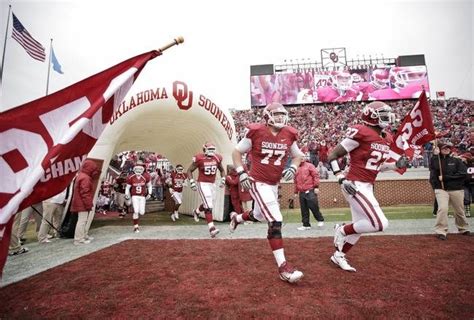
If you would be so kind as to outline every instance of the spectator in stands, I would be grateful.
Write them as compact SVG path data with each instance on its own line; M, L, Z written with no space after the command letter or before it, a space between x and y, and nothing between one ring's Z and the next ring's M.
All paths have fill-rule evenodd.
M319 184L319 173L315 166L310 163L309 154L307 154L304 161L301 162L295 174L294 182L295 198L299 196L300 207L302 218L302 226L297 228L298 230L302 231L311 229L309 213L310 209L315 219L318 221L318 227L322 227L324 224L324 219L322 214L320 211L318 202Z
M470 235L468 228L468 223L465 215L463 202L464 196L464 183L466 178L467 170L461 159L451 156L451 150L453 146L451 142L447 141L439 144L439 148L435 148L430 165L430 182L434 190L438 206L437 216L435 226L435 232L438 239L443 240L447 240L448 224L448 206L451 201L454 210L455 222L457 228L460 234L465 235Z
M94 216L93 205L93 199L94 193L93 180L98 178L101 172L96 163L90 159L86 159L82 165L81 170L78 175L74 186L71 211L78 214L78 219L75 230L74 243L76 245L88 244L93 238L87 235Z
M319 175L321 180L325 180L329 179L329 172L326 166L323 165L323 162L319 162L318 166L317 170L318 168Z

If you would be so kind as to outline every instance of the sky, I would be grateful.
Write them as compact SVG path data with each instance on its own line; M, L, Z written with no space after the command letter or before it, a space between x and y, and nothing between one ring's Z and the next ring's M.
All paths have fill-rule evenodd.
M48 55L51 37L56 56L65 74L50 72L49 93L62 89L136 55L161 47L180 35L184 37L184 44L165 51L163 55L148 63L135 85L140 88L156 88L178 80L184 81L198 89L222 108L246 109L250 107L250 65L281 64L286 60L305 59L320 61L320 49L345 47L348 59L374 55L394 58L400 55L425 54L432 96L437 91L445 91L447 96L474 100L473 64L474 32L474 6L472 0L425 1L418 0L390 1L292 1L270 0L235 2L210 0L152 1L137 0L121 1L80 0L60 1L28 1L0 0L0 41L5 54L0 101L0 112L46 95L48 63L33 60L17 42L11 38L12 20L10 16L5 50L5 35L9 6L31 35L45 46Z

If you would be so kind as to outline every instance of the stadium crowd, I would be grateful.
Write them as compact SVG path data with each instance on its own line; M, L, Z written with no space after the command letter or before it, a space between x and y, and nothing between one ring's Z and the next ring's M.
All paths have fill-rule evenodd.
M290 124L299 130L300 134L299 141L302 150L311 154L313 164L317 165L320 160L327 166L327 155L340 141L348 127L356 123L360 119L359 114L365 104L360 102L349 102L341 104L323 104L288 107L290 118ZM431 100L432 113L434 126L438 137L451 141L456 147L455 153L459 155L470 152L474 154L474 150L469 133L469 126L473 121L473 102L459 99L451 99L449 100ZM253 109L233 111L238 141L243 137L245 126L250 123L262 121L262 109L254 108ZM392 108L397 120L395 124L391 129L395 131L398 125L413 107L417 100L401 100L397 101L387 102ZM433 145L429 143L424 146L422 150L417 150L412 166L422 165L428 167Z

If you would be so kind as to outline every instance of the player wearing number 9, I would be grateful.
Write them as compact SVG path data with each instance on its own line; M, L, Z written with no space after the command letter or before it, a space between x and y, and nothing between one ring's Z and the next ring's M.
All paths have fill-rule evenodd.
M191 189L199 192L202 203L193 213L196 221L199 221L199 213L204 212L211 238L213 238L219 233L219 229L216 228L213 222L213 216L212 212L213 208L213 201L215 193L215 184L214 186L217 171L221 172L220 173L219 187L224 187L223 178L225 182L225 172L222 165L222 156L216 152L215 144L208 142L203 145L203 152L197 154L193 157L192 162L187 171L187 175ZM198 173L197 184L193 177L193 173L197 169Z
M288 119L288 112L280 103L271 103L262 111L266 124L254 123L248 125L244 138L238 143L232 154L233 162L239 177L241 187L249 190L254 202L254 210L238 215L233 214L229 230L234 231L239 224L246 220L268 221L268 233L267 237L279 270L280 278L284 281L292 283L299 281L303 276L302 272L290 266L286 261L281 231L283 217L281 213L278 201L278 185L281 179L292 180L294 175L304 156L297 145L298 133L296 129L287 125ZM245 172L243 168L242 157L247 152L252 160L250 173ZM289 156L291 159L290 167L284 170Z
M139 215L145 215L145 207L146 201L150 196L152 191L151 178L149 174L145 172L145 168L144 164L140 161L138 161L133 169L134 174L130 175L127 179L127 183L125 192L125 196L127 200L131 198L131 200L134 212L133 214L134 232L137 233L139 232Z
M348 129L345 137L330 154L328 158L334 173L338 179L344 196L351 206L352 223L340 226L336 224L334 242L336 250L331 258L332 262L344 270L355 272L355 268L349 265L345 257L346 253L355 245L363 233L370 233L383 231L388 227L388 221L373 193L373 185L377 176L380 171L393 170L407 165L406 161L389 164L385 162L389 157L390 146L392 139L390 132L384 130L392 122L394 117L390 107L382 102L375 101L363 108L361 119L363 124L355 125ZM350 156L349 168L343 173L339 167L338 159L346 155Z

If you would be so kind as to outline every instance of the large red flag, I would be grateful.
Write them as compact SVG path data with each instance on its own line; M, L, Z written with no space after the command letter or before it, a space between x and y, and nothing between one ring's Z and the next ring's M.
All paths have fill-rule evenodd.
M391 146L391 152L392 158L397 159L402 155L412 158L414 150L409 146L414 145L421 146L426 143L435 139L435 132L430 107L425 91L423 91L414 107L405 117L398 129L394 137L394 140Z
M55 93L4 112L0 114L0 171L2 175L0 182L0 276L7 256L10 233L6 225L10 226L15 213L31 205L56 195L67 187L80 168L82 163L141 71L148 61L162 53L154 50L137 56Z

